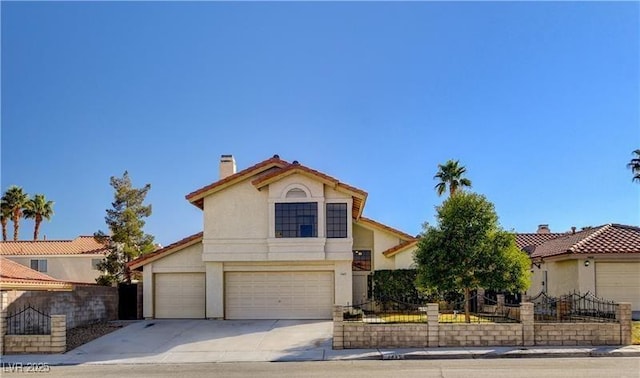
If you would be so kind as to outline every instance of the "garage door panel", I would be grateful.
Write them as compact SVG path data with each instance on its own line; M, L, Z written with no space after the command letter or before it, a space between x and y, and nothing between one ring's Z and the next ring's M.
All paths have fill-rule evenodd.
M331 313L334 300L334 283L333 272L329 271L321 272L308 272L227 272L225 276L225 318L230 319L331 319Z
M205 318L205 273L159 273L154 275L155 283L155 318Z
M617 302L632 302L632 311L640 311L640 263L604 263L598 262L596 265L596 296L603 298L613 300Z

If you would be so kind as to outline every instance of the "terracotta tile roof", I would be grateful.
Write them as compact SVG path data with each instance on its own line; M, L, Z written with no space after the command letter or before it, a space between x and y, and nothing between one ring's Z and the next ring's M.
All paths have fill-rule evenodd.
M361 217L357 223L361 223L380 229L385 230L397 236L406 241L409 240L416 240L416 238L410 235L392 227L385 225L381 223L365 217Z
M203 198L209 194L213 193L231 184L242 180L248 177L267 170L274 167L278 167L282 168L290 164L289 163L281 159L276 155L273 157L263 161L238 172L223 179L212 183L188 194L184 197L190 202L201 209L203 208Z
M139 257L136 259L129 262L128 265L130 269L137 269L153 261L171 254L180 250L186 247L197 243L202 241L203 235L203 231L195 234L191 235L180 240L155 251Z
M516 233L516 243L518 247L522 249L528 246L534 246L539 245L549 240L565 235L565 233L549 233L545 234L541 233Z
M4 241L0 242L0 255L66 255L89 254L98 254L107 252L107 248L102 244L96 241L93 236L80 236L72 240L50 240L28 241Z
M34 270L4 257L0 256L0 281L3 289L27 289L31 288L40 289L71 289L71 283L60 281L43 273Z
M543 243L535 247L531 253L531 258L541 258L567 254L617 254L640 253L640 227L616 224L607 224L573 233L566 234Z
M415 240L408 240L401 243L394 247L388 249L382 252L384 256L389 257L391 257L401 252L414 246L418 243L418 239L413 239Z

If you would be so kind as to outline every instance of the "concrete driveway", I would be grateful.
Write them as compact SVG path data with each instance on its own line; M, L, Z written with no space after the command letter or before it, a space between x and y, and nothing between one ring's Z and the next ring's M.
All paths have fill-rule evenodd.
M278 320L146 320L131 324L64 354L62 364L132 362L139 363L203 361L213 362L323 360L326 349L331 349L332 321Z

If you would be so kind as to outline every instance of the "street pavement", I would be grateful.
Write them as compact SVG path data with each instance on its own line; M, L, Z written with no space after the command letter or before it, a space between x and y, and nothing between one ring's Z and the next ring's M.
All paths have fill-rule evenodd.
M43 363L49 365L118 364L172 364L226 362L277 362L300 361L456 359L527 358L571 357L640 357L640 346L530 347L421 348L399 349L361 349L333 350L331 345L332 321L270 320L232 321L211 320L147 320L136 322L64 354L42 355L2 355L2 365Z

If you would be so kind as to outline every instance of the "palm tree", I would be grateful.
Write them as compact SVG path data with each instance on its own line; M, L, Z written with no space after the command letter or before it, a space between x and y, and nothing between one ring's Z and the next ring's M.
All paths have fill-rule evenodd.
M438 166L439 170L433 178L441 181L434 187L440 197L446 192L448 187L450 197L454 195L459 187L471 187L471 182L469 179L462 177L466 172L466 168L460 165L458 160L449 160L444 164L439 164Z
M40 226L43 219L49 220L53 214L53 201L47 201L44 195L40 194L36 194L34 198L29 200L26 204L24 210L24 217L27 219L34 219L35 223L34 228L34 240L38 240Z
M633 175L632 181L636 181L640 182L640 149L636 149L636 150L632 152L635 156L627 165L627 167L631 169L634 176Z
M5 241L7 240L7 226L8 222L11 217L11 211L8 205L4 199L3 197L0 201L0 221L2 228L2 240Z
M14 225L14 229L13 240L17 242L19 235L19 223L22 216L22 211L25 205L29 199L28 194L24 193L22 188L14 185L9 188L4 194L2 198L6 205L10 211L12 221Z

